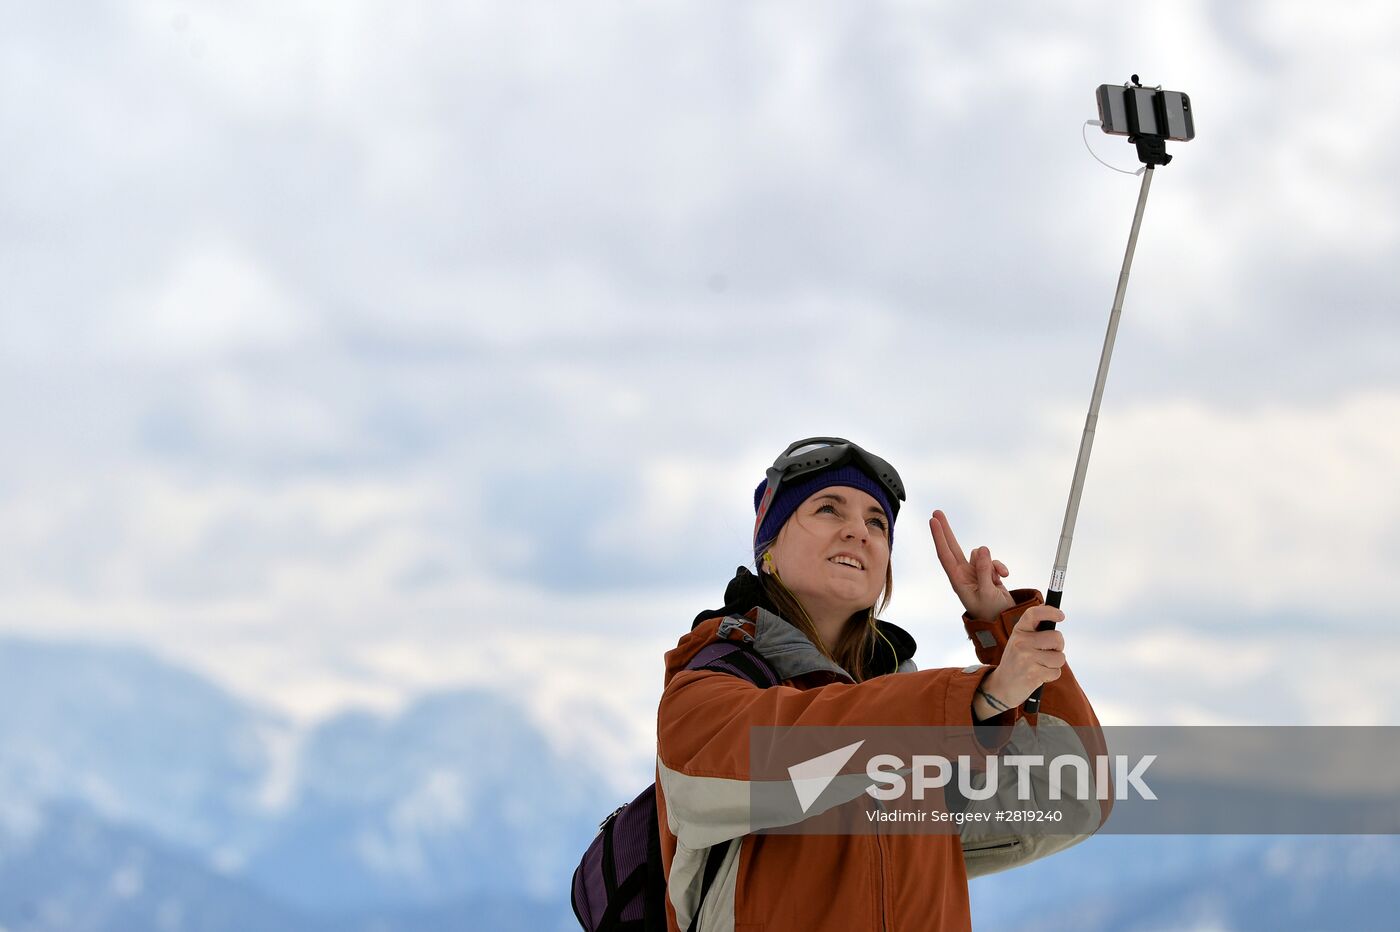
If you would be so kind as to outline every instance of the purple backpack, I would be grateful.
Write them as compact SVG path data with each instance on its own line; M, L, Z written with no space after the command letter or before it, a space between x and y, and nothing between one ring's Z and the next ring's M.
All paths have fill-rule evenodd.
M572 901L574 912L585 932L666 932L665 883L660 845L656 787L652 783L633 800L613 811L600 825L600 831L589 846L573 876ZM780 680L762 656L747 642L718 640L699 651L685 668L716 670L737 676L761 688L778 685ZM733 839L708 849L702 885L701 903L706 895ZM690 932L695 930L700 912L697 908Z

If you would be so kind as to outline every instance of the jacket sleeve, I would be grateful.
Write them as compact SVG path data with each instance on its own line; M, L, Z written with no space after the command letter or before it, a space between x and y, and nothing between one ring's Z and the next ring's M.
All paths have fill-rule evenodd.
M1048 770L1037 767L1031 774L1031 799L1012 799L1008 793L999 793L997 800L983 808L1060 809L1064 814L1062 833L994 833L972 823L963 833L963 849L970 878L1018 866L1071 846L1095 832L1109 816L1114 791L1111 778L1104 787L1093 786L1095 799L1050 802L1048 791ZM1068 663L1057 680L1044 685L1039 713L1020 716L1009 739L999 749L1002 755L1034 754L1048 761L1063 753L1084 759L1091 775L1097 775L1094 758L1108 753L1100 722ZM1016 604L991 621L977 621L965 613L962 620L980 661L987 664L999 664L1010 633L1026 610L1044 603L1040 593L1033 589L1012 590Z
M1009 635L1024 613L1030 608L1044 604L1040 591L1033 589L1018 589L1011 592L1017 603L992 621L975 621L965 612L962 620L969 638L973 642L978 659L984 664L995 666L1000 663ZM1099 728L1099 722L1084 692L1078 683L1070 667L1067 663L1059 679L1045 685L1042 692L1041 711L1035 715L1027 716L1029 726L1035 727L1041 717L1097 732ZM987 721L1001 724L1003 718L999 717ZM1098 731L1099 744L1103 736Z
M991 668L977 665L966 668L933 669L878 677L858 684L838 682L802 689L785 684L764 689L725 673L711 670L683 670L674 675L663 692L658 711L658 785L663 795L666 824L681 844L693 849L713 845L750 833L750 729L756 726L950 725L949 744L976 758L992 752L1009 739L1015 719L999 728L973 727L971 704L974 691ZM851 795L863 791L867 781L861 773L859 786Z
M1044 604L1040 591L1033 589L1015 589L1010 592L1016 603L996 618L986 621L975 620L965 611L962 618L968 638L972 641L978 658L982 663L995 665L1000 663L1009 634L1027 609Z

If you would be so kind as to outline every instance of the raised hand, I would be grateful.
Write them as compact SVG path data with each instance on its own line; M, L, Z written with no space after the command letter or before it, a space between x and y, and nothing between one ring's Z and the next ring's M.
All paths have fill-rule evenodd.
M991 621L1016 603L1002 581L1010 572L1002 562L991 558L989 548L984 546L974 549L971 562L965 556L943 512L935 509L929 523L939 560L945 571L953 589L973 619L981 621Z
M1059 678L1066 663L1064 634L1058 630L1037 631L1038 624L1046 620L1062 624L1065 620L1065 614L1058 608L1042 605L1030 608L1021 616L1008 638L1001 662L983 681L979 698L987 702L987 708L979 711L974 703L974 713L982 717L1022 705L1035 689Z

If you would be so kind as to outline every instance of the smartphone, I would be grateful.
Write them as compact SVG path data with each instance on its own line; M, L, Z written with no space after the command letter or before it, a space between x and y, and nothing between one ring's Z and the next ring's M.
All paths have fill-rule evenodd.
M1099 86L1096 93L1100 122L1105 133L1128 136L1161 136L1169 140L1188 141L1194 138L1194 125L1190 99L1185 93L1173 91L1161 91L1151 88L1106 84Z

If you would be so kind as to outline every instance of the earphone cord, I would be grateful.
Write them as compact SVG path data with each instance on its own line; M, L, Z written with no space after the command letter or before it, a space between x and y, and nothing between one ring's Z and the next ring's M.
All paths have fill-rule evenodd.
M1086 120L1082 128L1082 137L1086 148L1094 159L1114 171L1137 176L1142 174L1146 167L1144 165L1135 171L1131 171L1118 168L1106 162L1097 155L1090 146L1087 139L1087 128L1090 126L1101 126L1102 122L1095 120Z

